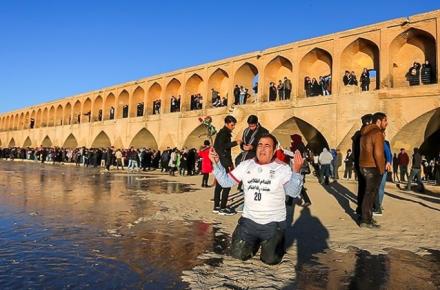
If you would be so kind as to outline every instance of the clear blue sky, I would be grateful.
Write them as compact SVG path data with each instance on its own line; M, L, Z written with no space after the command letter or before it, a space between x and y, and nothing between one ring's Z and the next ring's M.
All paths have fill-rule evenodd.
M24 0L20 1L2 1L0 8L0 113L116 84L244 53L263 49L282 44L400 17L407 16L440 8L440 0L416 0L324 1L320 0L286 1L231 0L217 1L202 0L170 1L95 1Z

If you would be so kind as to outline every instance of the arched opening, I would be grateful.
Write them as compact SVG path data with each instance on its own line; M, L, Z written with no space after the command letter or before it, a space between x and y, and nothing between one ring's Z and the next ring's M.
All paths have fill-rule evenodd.
M15 143L15 142L14 138L11 138L10 143L9 141L8 147L11 148L16 146Z
M35 110L33 110L30 117L30 127L31 129L35 128L36 124L36 114Z
M171 112L179 112L181 108L181 83L177 79L173 78L168 84L166 87L165 94L165 98L162 103L163 107L165 105L164 110L166 113ZM176 100L175 101L176 106L173 106L173 110L171 110L171 103L173 96Z
M67 103L64 109L64 120L63 124L66 125L71 125L72 123L72 107L70 103Z
M103 131L101 131L96 137L93 142L91 147L94 148L106 148L111 146L111 142L110 139L107 134Z
M24 120L24 123L23 128L25 129L29 129L30 127L30 113L28 112L26 112Z
M148 92L148 96L147 101L148 99L147 110L146 108L147 112L148 115L153 114L158 114L160 113L161 103L161 97L162 89L160 85L156 82L149 88Z
M90 123L91 121L91 109L92 103L90 99L91 98L87 98L85 102L83 103L82 116L82 123Z
M135 135L130 144L130 148L132 146L135 148L146 148L157 149L158 147L157 143L153 135L145 128L143 128Z
M367 69L370 80L370 85L367 87L370 89L378 89L380 84L379 69L379 49L377 45L373 42L369 40L362 38L358 38L345 48L342 54L341 59L341 71L354 72L360 85L361 81L361 76L364 69ZM342 75L337 77L342 79L344 77Z
M434 83L436 78L436 43L434 37L429 33L425 31L413 28L411 28L396 37L391 43L390 48L390 61L391 85L393 88L407 86L409 85L410 75L410 69L415 62L421 65L425 63L427 59L431 65L432 69L430 76L431 80L431 83ZM415 76L420 84L420 75L421 71L419 67Z
M142 117L144 114L144 100L145 94L144 90L140 87L137 87L134 91L132 97L130 107L130 117Z
M189 148L198 148L202 145L205 140L209 140L208 131L206 126L202 124L198 126L189 134L184 143L184 147ZM214 141L214 136L213 139Z
M269 62L266 66L264 72L265 81L264 86L264 95L266 96L262 101L272 101L274 96L270 99L269 98L270 93L269 90L271 84L277 88L277 100L287 100L291 98L292 85L291 81L292 77L293 64L286 58L282 56L277 56Z
M48 125L48 117L49 111L47 107L43 110L42 117L42 127L47 127Z
M407 150L408 154L416 147L421 149L421 154L424 154L430 157L438 156L440 149L440 139L439 141L440 133L440 109L438 108L425 113L401 128L391 141L391 145L394 152L398 152L401 147Z
M52 147L52 142L50 138L48 137L50 136L46 136L41 143L41 146L44 147Z
M77 100L74 105L73 108L73 117L72 124L80 124L81 122L81 102L78 100Z
M102 121L103 119L103 98L100 96L99 96L94 100L92 116L93 121Z
M49 128L50 127L55 125L55 108L56 107L52 106L49 111L48 124Z
M116 104L115 97L113 93L110 93L106 98L105 102L104 111L104 120L113 120L115 117L115 108Z
M30 147L32 147L32 143L30 137L27 137L24 142L23 144L23 148Z
M327 94L331 94L332 84L332 57L329 52L319 48L314 48L304 56L300 62L299 71L299 81L298 83L300 87L299 92L299 96L303 97L306 96L317 96ZM315 80L317 82L312 84L313 86L306 85L306 78L313 82ZM323 81L321 86L319 83L321 77Z
M300 135L304 144L315 154L320 154L323 148L325 147L329 149L327 140L325 138L316 128L307 122L301 119L294 117L292 117L277 127L272 133L278 140L283 147L289 148L291 143L290 135L296 134Z
M56 110L56 119L55 124L56 126L60 126L63 125L63 108L61 104L59 105L58 106Z
M203 96L202 94L204 87L204 82L202 78L198 74L194 74L187 80L186 84L184 97L185 95L185 103L183 104L183 108L188 108L189 106L189 110L198 110L203 108L203 105L205 101L206 96Z
M78 143L76 138L75 138L73 134L70 134L66 139L63 145L63 148L74 149L78 147Z
M118 99L118 107L117 111L118 117L116 118L128 118L129 114L129 95L127 91L125 90L123 90L119 96Z
M219 107L218 103L219 104L225 105L224 99L228 100L229 80L229 75L222 69L218 68L208 79L208 84L210 96L207 97L205 104L209 107Z
M8 130L13 130L14 116L10 116L9 118L8 116L8 123L7 121Z
M244 99L241 100L243 104L247 103L251 103L256 101L256 97L258 93L258 88L259 74L258 70L256 66L247 62L242 65L239 68L235 73L234 78L234 87L235 85L234 94L234 104L240 104L239 89L245 90L246 92ZM255 87L257 91L255 94ZM237 95L236 90L238 93Z

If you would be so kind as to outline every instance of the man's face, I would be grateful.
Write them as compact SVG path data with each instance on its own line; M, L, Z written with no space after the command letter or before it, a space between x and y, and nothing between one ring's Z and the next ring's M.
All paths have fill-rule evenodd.
M377 125L378 125L380 129L385 130L388 124L387 118L385 117L384 119L380 120L377 121Z
M226 123L225 125L228 129L232 131L233 129L234 131L236 123L232 122L230 123Z
M273 140L270 138L260 138L259 142L258 143L256 153L257 159L260 164L266 164L270 163L274 155L275 151Z
M248 124L249 129L253 131L254 130L257 128L257 124Z

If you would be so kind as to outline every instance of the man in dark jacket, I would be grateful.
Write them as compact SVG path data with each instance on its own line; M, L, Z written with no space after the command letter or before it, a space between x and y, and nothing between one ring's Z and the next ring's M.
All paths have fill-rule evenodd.
M384 113L378 112L373 115L373 123L361 129L360 147L359 166L366 183L365 193L362 204L362 215L360 227L377 228L380 226L372 219L372 208L379 190L381 179L385 171L384 137L383 133L388 124L387 118Z
M358 179L358 184L357 205L356 212L360 217L362 214L362 204L364 196L365 190L365 186L366 186L364 177L361 173L359 163L360 150L360 146L361 130L372 122L372 114L367 114L361 117L362 125L360 130L356 131L352 138L352 148L354 168L356 175Z
M247 120L248 126L244 131L242 137L243 142L240 146L242 151L235 160L235 166L237 166L243 161L251 159L256 156L256 151L258 143L260 137L269 133L268 130L261 126L259 123L258 117L254 115L250 115ZM238 189L242 192L242 183L239 183Z
M214 143L214 148L219 156L220 162L223 167L229 172L233 169L233 165L231 153L231 148L243 142L240 140L231 142L232 133L235 127L237 121L232 115L226 116L224 121L225 123L224 127L220 129L216 136ZM214 192L214 207L213 212L218 213L222 215L231 215L235 214L234 210L226 207L230 190L232 188L222 188L220 184L217 183ZM221 195L221 204L220 201L220 193Z
M406 190L410 190L412 182L415 177L417 178L417 184L422 191L423 191L424 187L422 182L421 179L421 170L422 158L419 152L419 151L418 147L414 148L414 153L412 157L412 165L410 175L407 183Z
M242 137L243 142L240 146L242 151L236 160L236 167L241 162L250 159L254 158L256 155L256 151L259 139L262 136L269 133L268 130L261 126L259 122L258 117L254 115L250 115L247 120L248 126L244 131Z
M398 160L400 175L400 180L401 182L405 182L405 177L408 178L408 171L409 157L404 148L402 148L401 147L400 152L398 155Z
M110 167L113 163L114 158L113 157L113 149L112 147L108 147L107 151L106 162L106 170L109 171L110 169Z
M238 85L236 85L233 92L234 96L234 105L238 105L239 103L240 93L240 89Z

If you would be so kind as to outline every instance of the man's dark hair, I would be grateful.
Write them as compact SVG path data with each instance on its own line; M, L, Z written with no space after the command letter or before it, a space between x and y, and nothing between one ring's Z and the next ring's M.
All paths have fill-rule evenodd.
M277 138L273 135L269 133L263 135L259 138L258 142L259 144L259 141L263 138L268 138L272 139L274 146L274 150L277 147L278 143L278 142Z
M247 120L247 123L250 124L258 124L258 117L254 115L250 115Z
M364 126L372 123L373 119L373 115L371 114L367 114L361 117L362 125Z
M379 120L381 120L381 121L387 117L385 113L379 112L375 112L377 113L373 114L373 123L375 123Z
M229 115L227 116L226 116L224 120L225 124L233 123L237 123L237 122L236 118L230 115Z

